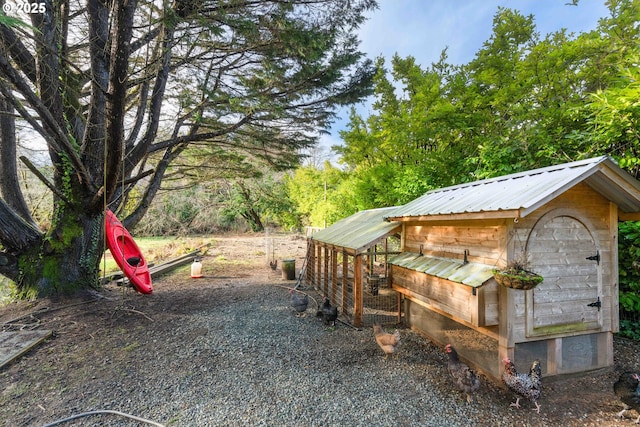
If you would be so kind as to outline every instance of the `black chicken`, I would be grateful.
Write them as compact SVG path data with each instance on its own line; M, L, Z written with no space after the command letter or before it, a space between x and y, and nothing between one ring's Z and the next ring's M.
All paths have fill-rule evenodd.
M292 289L290 290L291 298L291 304L296 312L296 317L305 316L304 312L306 311L309 301L308 295L304 294L302 298Z
M335 326L335 322L338 316L338 308L335 306L331 306L329 299L326 296L320 310L318 310L316 316L318 317L322 317L325 324Z
M505 370L502 375L502 380L507 387L518 395L516 401L509 406L520 407L519 402L520 398L524 397L532 401L536 407L535 411L539 413L540 407L537 401L541 394L541 390L542 386L541 381L542 378L540 362L536 360L532 363L529 374L517 372L513 363L507 356L503 360L505 366Z
M461 362L455 349L448 343L445 348L449 358L447 367L455 385L458 389L464 392L468 403L472 403L472 394L480 387L480 381L475 372L465 364Z
M616 415L621 418L627 409L634 409L640 413L640 376L638 373L626 372L619 377L617 382L613 385L614 392L622 402L625 408ZM634 423L640 424L640 414Z

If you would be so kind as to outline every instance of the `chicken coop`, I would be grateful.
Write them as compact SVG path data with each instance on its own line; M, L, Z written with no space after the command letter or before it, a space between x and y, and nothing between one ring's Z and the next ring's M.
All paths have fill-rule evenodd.
M502 371L502 357L507 356L524 371L536 359L540 360L544 376L583 372L613 365L613 333L618 331L618 286L617 221L640 219L640 184L609 157L600 157L431 191L417 199L388 213L385 219L401 226L401 253L389 259L389 283L404 299L405 322L440 345L451 343L462 357L478 370L495 379L499 379ZM528 260L528 269L543 277L543 281L534 288L526 290L499 285L493 274L515 259Z
M400 224L385 221L384 216L392 212L395 208L382 208L359 212L313 234L309 241L306 263L305 278L307 283L329 298L332 305L340 306L340 315L355 326L370 326L374 323L385 324L400 323L402 315L399 294L391 288L388 282L388 257L399 253L400 241L399 236Z

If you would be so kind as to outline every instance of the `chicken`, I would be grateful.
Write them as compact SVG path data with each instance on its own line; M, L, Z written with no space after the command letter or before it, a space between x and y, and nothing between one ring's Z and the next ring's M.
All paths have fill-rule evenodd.
M622 418L627 409L634 409L640 413L640 376L638 373L624 372L614 385L614 392L620 399L624 405L624 409L617 414L618 417ZM640 414L634 423L640 424Z
M269 264L271 269L275 271L277 268L277 260L273 260L275 261L270 261Z
M318 310L316 316L318 317L322 317L325 324L327 325L331 324L335 327L335 322L338 316L338 308L335 306L331 306L329 299L326 296L320 310Z
M518 373L513 363L507 356L503 360L506 368L502 374L502 380L507 387L518 395L516 402L509 405L519 408L519 401L521 397L527 398L535 404L537 413L539 413L540 407L537 401L541 394L542 380L540 361L536 360L532 363L529 374Z
M448 366L447 364L448 371L453 380L455 386L466 394L467 402L470 403L473 401L472 394L480 387L480 382L475 372L465 364L461 362L455 349L450 344L446 344L445 349L448 355Z
M309 301L308 295L304 294L302 298L292 289L290 290L291 300L291 306L295 309L297 317L303 317L308 305Z
M385 359L387 359L389 355L395 353L396 349L400 342L400 335L397 329L393 334L384 332L379 324L374 324L373 329L376 341L385 354Z

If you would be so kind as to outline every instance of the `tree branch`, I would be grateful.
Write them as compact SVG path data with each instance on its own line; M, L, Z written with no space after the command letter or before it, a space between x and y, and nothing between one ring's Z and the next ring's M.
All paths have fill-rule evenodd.
M71 205L71 202L49 181L29 160L25 156L21 156L20 159L31 172L38 177L41 181L46 186L58 197L62 200L69 205Z

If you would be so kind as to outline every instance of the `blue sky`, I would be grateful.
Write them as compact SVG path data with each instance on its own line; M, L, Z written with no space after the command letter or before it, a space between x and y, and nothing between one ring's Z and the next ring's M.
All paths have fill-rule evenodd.
M577 34L595 29L599 19L609 15L604 0L580 0L577 6L569 6L570 0L378 0L379 8L369 15L369 19L360 30L361 50L373 59L382 55L388 63L396 52L402 57L413 56L419 64L426 68L433 62L437 62L443 49L447 48L449 63L464 64L472 60L482 45L491 35L493 17L500 6L516 10L525 15L533 14L538 32L543 36L564 28ZM338 131L345 128L348 118L348 109L339 112L339 116L331 130L331 135L322 136L321 146L329 147L340 143ZM358 105L358 111L366 117L369 111L368 104Z

